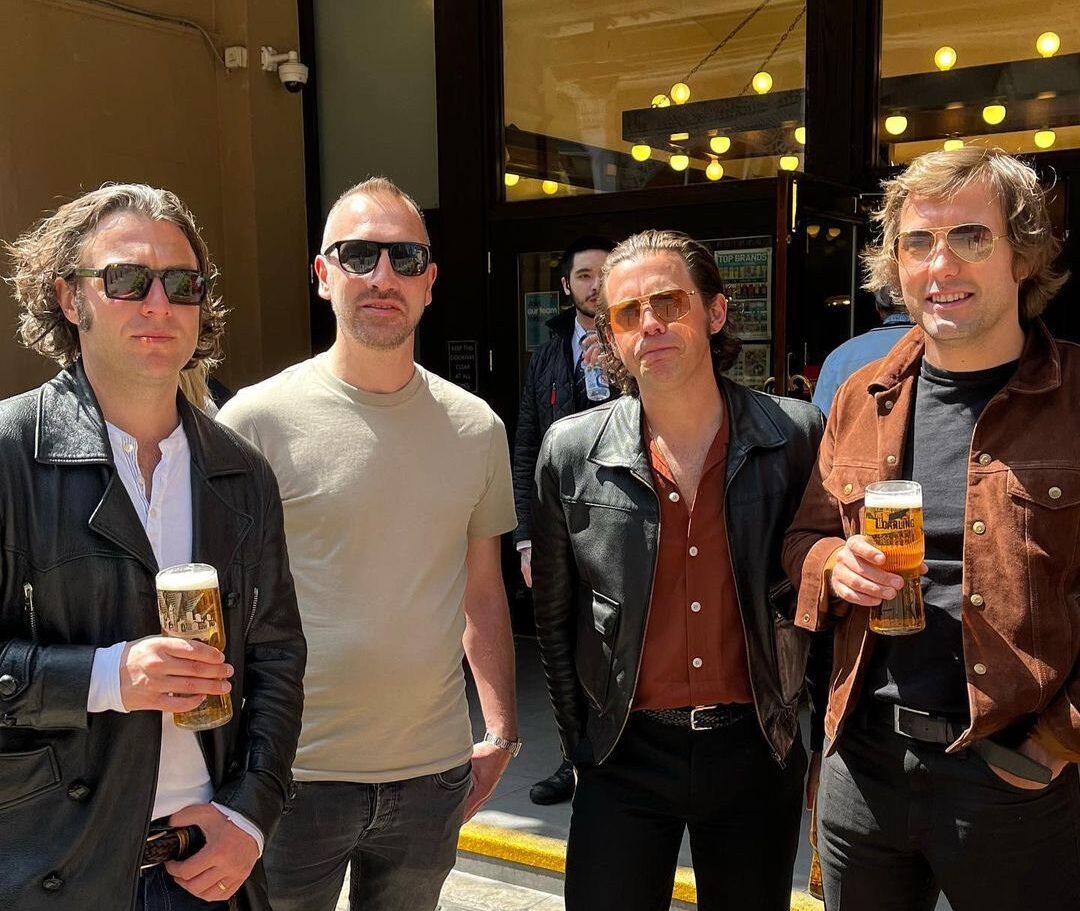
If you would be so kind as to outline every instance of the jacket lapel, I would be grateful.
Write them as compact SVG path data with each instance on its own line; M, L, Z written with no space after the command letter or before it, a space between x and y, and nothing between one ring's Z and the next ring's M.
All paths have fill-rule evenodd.
M640 399L636 396L625 395L615 401L594 442L588 458L593 463L607 467L627 469L637 478L649 487L653 488L652 476L645 451L642 436Z
M91 515L88 524L90 529L118 546L133 556L151 573L156 575L159 568L151 546L126 489L115 468L111 466L109 479L101 500Z

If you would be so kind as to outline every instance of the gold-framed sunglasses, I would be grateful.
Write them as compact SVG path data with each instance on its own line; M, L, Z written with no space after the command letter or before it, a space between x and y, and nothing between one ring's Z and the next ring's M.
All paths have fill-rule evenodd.
M645 310L651 310L656 318L666 325L684 318L689 312L691 303L690 299L697 291L673 288L621 301L608 307L607 315L612 331L617 334L639 331Z
M977 263L987 260L994 252L996 240L1008 235L995 235L990 227L978 222L953 226L916 229L899 233L894 244L894 256L898 263L908 268L922 266L932 258L940 237L944 236L946 245L955 256L968 263Z

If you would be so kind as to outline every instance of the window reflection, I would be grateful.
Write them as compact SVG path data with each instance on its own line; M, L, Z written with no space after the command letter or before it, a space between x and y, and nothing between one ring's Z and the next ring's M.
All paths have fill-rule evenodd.
M507 200L599 193L776 175L777 170L801 168L804 143L805 3L800 0L702 0L698 3L609 0L555 0L540 5L529 0L504 0L504 107L505 137L504 188Z

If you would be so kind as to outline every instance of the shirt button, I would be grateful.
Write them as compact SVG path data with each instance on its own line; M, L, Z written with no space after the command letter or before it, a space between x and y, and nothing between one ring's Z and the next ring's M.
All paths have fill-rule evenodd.
M149 511L149 516L152 518L156 518L158 514L158 512L155 508L151 508Z
M805 613L802 615L802 619L804 623L808 623L810 621L810 617L809 613Z
M123 443L123 451L130 454L135 451L135 444L129 441Z
M987 672L987 667L982 663L976 663L973 667L974 673L978 675L985 675Z
M694 657L691 663L694 668L701 668L703 664L702 658L698 657Z
M843 494L847 495L851 494L854 486L850 483L846 483L843 488Z
M1049 487L1048 494L1050 498L1056 500L1061 498L1062 494L1062 490L1058 486Z
M892 410L894 406L895 402L892 400L885 400L884 406L886 410Z
M970 602L973 606L977 607L981 607L984 603L984 599L982 595L977 593L973 593L970 597Z
M985 523L981 521L975 521L972 525L972 531L977 535L981 535L985 533L986 527Z
M701 602L693 601L690 606L691 611L696 613L701 611L702 607Z
M992 460L991 454L983 452L978 459L979 464L984 466L990 464Z
M892 465L896 464L897 459L895 455L889 454L886 459L887 464Z
M689 554L691 557L695 557L698 555L699 551L696 546L691 546L689 549Z
M679 493L673 491L673 492L669 493L668 497L671 502L677 502L681 499Z

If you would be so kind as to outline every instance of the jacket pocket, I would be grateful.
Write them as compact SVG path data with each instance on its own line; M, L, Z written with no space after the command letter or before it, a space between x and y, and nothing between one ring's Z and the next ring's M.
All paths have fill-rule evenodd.
M810 636L807 631L795 626L792 619L774 611L774 635L778 676L784 703L790 703L797 698L803 686L806 673L806 666L810 645Z
M879 479L877 469L863 466L835 465L829 473L822 481L822 485L826 491L838 504L843 521L845 536L862 533L864 499L866 486Z
M52 746L46 746L37 750L14 753L0 753L0 811L6 810L60 786L61 780L57 760Z
M576 651L576 665L580 682L593 708L602 713L606 707L620 614L620 603L600 593L593 591L589 611L581 615L583 629L579 626L578 647Z

